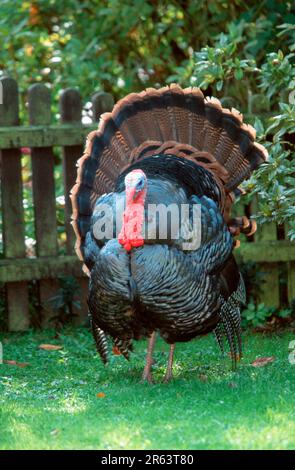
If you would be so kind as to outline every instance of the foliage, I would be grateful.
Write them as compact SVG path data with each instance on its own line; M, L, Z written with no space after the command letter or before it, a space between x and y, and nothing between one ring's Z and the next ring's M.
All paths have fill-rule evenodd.
M252 176L249 180L243 183L243 188L250 193L251 198L257 194L259 206L258 219L262 223L271 221L275 221L280 224L287 223L289 227L287 233L291 240L295 240L295 189L294 166L295 161L294 154L294 144L286 140L294 130L295 106L284 103L279 104L280 113L268 120L269 126L265 129L262 122L256 118L256 126L260 134L260 140L263 141L269 152L269 160L267 164L263 164ZM266 140L271 136L271 141Z
M224 88L225 95L221 100L225 105L232 104L234 98L240 99L241 110L247 113L258 133L258 138L266 147L269 153L269 162L261 166L248 181L244 182L242 186L249 194L248 201L252 199L254 195L258 195L258 212L256 216L260 223L275 221L280 224L289 223L289 228L287 232L291 240L295 240L295 189L294 166L295 101L294 97L295 87L295 68L293 63L294 53L285 53L280 50L268 53L259 61L253 56L251 60L243 58L247 50L246 42L247 36L242 35L244 25L240 24L240 28L229 28L228 35L220 34L212 47L207 46L195 54L196 65L193 80L196 85L205 88L209 87L213 94L218 94ZM243 98L243 90L248 92L248 96ZM291 29L292 35L295 39L294 29ZM271 110L271 114L264 114Z
M23 95L29 84L39 81L53 85L55 97L58 89L79 84L83 97L89 97L98 87L110 92L118 98L132 91L139 91L145 86L168 83L175 79L183 84L188 84L194 60L194 51L200 51L206 44L215 48L215 37L221 31L228 31L229 41L225 55L234 54L234 67L239 80L245 63L256 57L259 64L266 53L280 49L284 51L292 43L294 18L289 2L265 0L260 4L252 0L246 3L236 0L229 3L218 0L209 3L204 0L171 1L121 0L65 0L61 2L57 0L33 0L29 1L17 0L1 0L0 39L3 46L0 52L0 69L18 78ZM278 38L272 33L280 26ZM239 54L244 55L239 63Z
M238 365L238 373L230 371L230 359L221 357L212 335L191 342L178 344L175 353L174 380L168 384L161 383L168 353L168 346L158 339L156 346L154 369L156 384L152 386L139 383L145 357L146 342L135 343L135 352L129 362L120 356L112 356L110 366L104 367L97 356L90 333L85 329L65 329L61 334L58 343L64 347L58 351L46 351L38 349L41 343L55 343L55 331L49 331L21 334L8 334L1 337L4 347L4 359L30 363L26 368L5 364L1 365L0 394L1 419L0 423L1 449L223 449L294 449L295 441L294 424L295 402L292 376L295 366L288 362L289 346L294 337L292 333L277 335L244 335L244 355ZM254 367L250 364L260 356L274 357L274 362L262 367Z
M261 287L265 280L265 273L261 269L258 263L252 261L250 262L242 262L239 264L239 268L242 275L245 283L246 295L246 302L249 303L253 298L257 299L261 293Z
M206 46L199 52L195 53L196 69L192 82L201 88L206 89L210 85L215 83L217 92L223 88L224 83L233 78L240 81L244 76L245 71L251 72L256 70L256 65L254 59L240 59L237 54L238 42L238 39L232 34L227 35L222 32L213 47Z
M291 173L294 162L294 143L289 143L294 132L294 116L295 70L293 66L295 37L295 18L290 2L266 0L259 4L253 1L245 3L238 0L231 2L179 1L138 0L134 2L114 0L86 0L82 3L77 0L52 1L41 0L21 1L2 0L0 8L0 39L3 46L0 52L0 71L14 76L19 82L23 105L26 100L26 91L30 84L41 81L52 87L54 102L55 117L58 117L57 96L61 88L79 86L85 101L95 90L103 88L118 98L132 91L137 91L149 86L158 86L175 81L183 85L193 84L220 98L225 106L233 106L248 114L248 119L254 124L263 143L267 140L271 165L262 167L244 187L250 191L250 196L259 193L258 217L261 222L272 220L289 223L289 237L295 239L294 212L294 178ZM32 212L27 211L26 215L30 229L29 239L33 238ZM59 223L61 247L64 241L63 227ZM264 117L265 112L271 112L272 117ZM61 195L59 188L57 196Z
M255 327L259 326L263 326L269 317L274 313L275 309L266 307L263 303L258 304L257 307L254 303L250 303L247 307L243 312L243 325L246 326L251 326Z
M242 327L264 327L267 321L271 319L275 315L279 319L285 319L291 316L293 312L291 308L287 308L279 310L272 307L268 307L263 303L259 303L257 306L252 300L242 312Z

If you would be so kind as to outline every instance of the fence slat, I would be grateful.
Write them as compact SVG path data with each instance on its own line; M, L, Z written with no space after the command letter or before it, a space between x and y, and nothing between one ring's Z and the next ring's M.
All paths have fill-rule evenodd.
M277 263L261 263L260 267L260 271L264 273L264 282L260 285L261 289L260 300L262 302L267 306L274 307L279 307L280 303L280 295L279 272ZM270 242L277 239L277 228L275 223L268 223L258 227L258 229L255 235L255 241L264 242Z
M76 180L77 174L76 161L82 156L83 150L83 146L79 145L73 146L63 146L63 175L65 195L65 224L67 240L66 245L68 254L72 254L74 251L75 235L71 223L72 207L70 197L70 191ZM65 89L60 96L60 109L61 121L63 124L72 123L81 123L82 111L82 103L80 95L78 91L74 89Z
M22 194L22 184L21 153L19 149L1 150L2 183L1 190L3 217L3 231L4 253L5 258L23 258L25 254L24 227L24 220ZM28 290L26 282L15 282L6 284L6 295L8 319L8 328L12 331L19 331L27 329L29 325ZM19 118L18 87L16 82L10 78L2 78L1 81L3 93L3 104L0 105L0 126L19 126Z
M61 273L67 276L74 276L78 278L85 276L82 270L82 263L76 255L64 255L66 256L52 257L12 259L8 259L0 260L0 282L9 282L38 280L58 277Z
M92 106L93 118L93 122L98 122L100 118L101 114L111 111L114 105L114 100L112 95L108 93L104 92L96 92L92 97Z
M288 303L290 307L293 301L294 303L295 301L295 261L290 258L289 262L287 264L287 289ZM285 240L288 240L288 233L290 229L291 228L289 223L285 223L284 225L285 231ZM289 241L290 250L295 244L295 243Z
M38 148L32 148L31 152L32 160L32 175L35 223L36 241L36 249L38 257L52 256L56 257L58 252L57 245L57 228L55 198L54 167L54 155L51 147L42 147ZM46 125L50 124L51 118L51 98L49 89L44 84L36 84L30 87L28 95L30 124L35 125ZM39 286L40 302L43 307L44 319L44 325L55 314L46 302L51 297L56 294L58 287L58 281L49 279L40 281Z
M288 299L290 305L295 299L295 262L289 262L287 265L288 285Z
M96 129L97 125L91 125L52 124L53 125L41 126L23 126L18 128L11 126L0 127L0 148L8 149L9 148L32 147L60 146L69 145L84 145L87 136L90 131Z

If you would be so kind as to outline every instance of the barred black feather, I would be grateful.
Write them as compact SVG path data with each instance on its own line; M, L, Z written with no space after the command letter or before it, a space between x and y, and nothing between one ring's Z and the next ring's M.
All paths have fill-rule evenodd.
M108 363L108 348L107 339L105 334L103 330L102 330L96 325L95 321L91 321L92 332L97 350L101 358L103 363L106 364Z
M129 354L133 349L132 343L132 339L123 339L115 338L114 340L114 344L122 355L123 355L128 361L130 357Z

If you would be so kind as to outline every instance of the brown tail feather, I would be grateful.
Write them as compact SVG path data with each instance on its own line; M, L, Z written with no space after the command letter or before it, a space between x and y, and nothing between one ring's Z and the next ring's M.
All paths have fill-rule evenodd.
M200 89L196 88L188 88L184 90L185 98L185 103L187 110L187 122L189 130L189 138L188 143L194 147L198 150L202 150L203 146L204 136L205 112L205 107L204 98L203 94Z
M72 190L73 223L77 238L77 252L82 257L80 246L89 226L94 203L98 196L114 190L116 180L121 172L129 165L140 158L161 153L179 156L195 160L199 164L204 166L214 174L219 185L224 186L224 191L227 195L224 206L226 211L234 198L233 193L241 182L250 175L252 171L267 159L267 152L262 146L254 142L255 130L243 123L243 116L236 110L223 109L219 101L213 98L204 98L201 90L194 88L181 89L177 84L159 89L148 89L138 94L132 93L117 103L112 112L103 115L97 131L91 133L88 138L85 153L78 163L78 174L76 184Z

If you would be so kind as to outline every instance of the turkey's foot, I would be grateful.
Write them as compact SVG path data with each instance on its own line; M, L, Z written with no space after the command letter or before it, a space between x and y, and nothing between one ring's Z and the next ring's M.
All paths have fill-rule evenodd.
M174 356L175 344L171 344L170 347L168 362L165 376L163 381L164 383L168 383L173 377L172 366L173 368L173 360Z
M148 371L146 371L144 370L141 381L141 383L147 382L151 384L155 383L153 381L153 379L152 374L150 370Z
M173 379L173 375L172 371L168 373L166 372L165 376L163 380L163 383L168 383Z
M149 339L148 340L148 346L146 360L146 364L143 373L141 383L142 381L142 383L146 381L152 384L153 380L151 370L153 362L152 355L155 343L156 336L156 332L153 332Z

